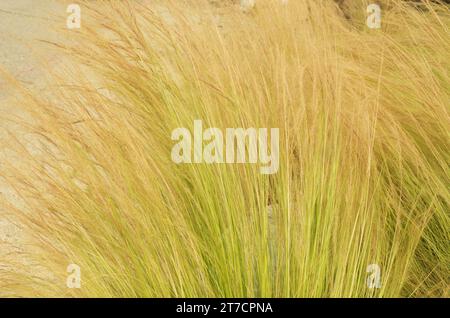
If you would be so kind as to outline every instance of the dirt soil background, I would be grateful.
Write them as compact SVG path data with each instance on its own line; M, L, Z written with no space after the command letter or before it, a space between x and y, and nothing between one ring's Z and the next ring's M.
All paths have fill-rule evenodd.
M5 118L15 118L29 120L29 116L15 103L17 95L7 77L13 78L25 87L29 87L39 91L48 89L43 78L47 71L63 63L64 57L59 51L50 49L48 42L61 43L71 39L63 38L61 30L66 28L66 20L69 14L66 10L68 4L75 1L65 0L0 0L0 144L5 144L4 141L15 142L14 139L25 145L31 153L34 146L29 134L22 125L11 122ZM25 262L19 255L23 255L27 248L27 236L20 228L11 221L11 209L9 204L16 206L21 205L21 199L17 192L9 186L1 167L9 164L20 165L21 159L18 155L5 148L0 148L0 270L11 265L11 259ZM217 18L216 23L222 28L226 21L226 13L232 6L234 10L239 10L239 0L210 0L211 5L217 12ZM159 0L134 0L149 4L169 20L168 13ZM82 12L82 21L86 18ZM202 14L197 12L194 16Z
M27 135L24 129L18 125L6 120L12 116L19 118L26 116L22 110L13 103L16 94L12 90L5 76L1 76L3 72L11 76L27 87L37 87L42 83L38 80L43 74L43 64L57 65L60 58L54 51L48 50L48 45L45 41L55 42L59 41L57 29L65 26L66 7L61 1L51 0L0 0L0 142L6 139L11 140L13 136L21 140ZM6 219L5 214L8 208L0 202L0 269L6 254L11 252L11 248L22 251L24 247L24 235L19 228ZM7 185L4 176L0 174L0 196L9 203L15 205L20 204L20 198L14 190ZM21 159L4 149L0 149L0 166L12 162L16 162Z

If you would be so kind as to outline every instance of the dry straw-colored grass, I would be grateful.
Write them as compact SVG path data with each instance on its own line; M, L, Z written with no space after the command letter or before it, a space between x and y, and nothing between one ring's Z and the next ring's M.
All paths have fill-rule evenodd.
M27 170L8 165L2 172L24 200L22 207L8 207L33 239L26 262L0 272L0 292L20 296L77 296L308 297L386 297L449 296L449 188L450 14L448 6L428 2L419 9L398 0L383 1L383 29L370 31L365 25L365 1L346 2L346 15L331 1L310 0L294 1L283 7L278 1L260 0L256 9L246 14L230 7L220 23L205 1L164 1L167 9L163 15L154 1L145 7L134 1L87 1L83 13L95 19L86 20L77 35L78 44L60 48L75 65L51 74L52 92L44 96L23 90L23 105L34 119L27 124L41 143L36 155L15 142L5 146L22 154ZM276 175L260 175L258 165L175 165L171 160L171 131L178 127L192 127L193 119L202 119L206 127L280 127L280 169ZM66 288L66 267L73 262L82 269L82 289ZM366 267L376 263L382 268L380 289L368 289Z

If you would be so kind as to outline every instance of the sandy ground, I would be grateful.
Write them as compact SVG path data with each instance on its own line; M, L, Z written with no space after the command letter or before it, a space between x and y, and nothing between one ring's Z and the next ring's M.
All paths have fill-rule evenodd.
M62 0L0 0L0 145L4 145L6 141L14 141L13 136L23 144L29 143L29 133L20 125L5 119L11 117L28 118L27 114L14 103L17 92L14 92L3 74L5 72L25 86L45 90L45 83L43 77L47 69L57 67L64 61L64 57L56 50L50 50L48 42L61 43L71 39L61 38L61 34L58 30L65 29L68 13L66 13L67 3L73 2ZM2 173L2 167L8 164L19 165L23 160L3 146L0 150L0 270L10 265L12 259L25 263L25 259L16 256L26 252L28 239L25 233L9 219L6 218L7 213L11 218L12 210L7 204L18 206L21 202L20 198L16 191L7 184L5 177ZM225 23L222 5L212 0L211 2L218 11L216 24L221 25ZM155 7L163 17L170 19L169 13L165 11L163 6ZM150 2L153 0L135 0L139 1Z
M0 69L11 75L24 85L36 87L40 84L39 78L43 75L43 65L50 62L53 66L60 58L42 41L58 42L56 28L65 26L65 6L59 2L52 0L0 0ZM20 139L27 133L22 128L6 120L5 117L16 116L27 116L20 108L13 106L12 100L16 97L14 92L8 88L7 82L4 77L0 75L0 142L6 138L11 139L11 134ZM9 243L20 251L23 247L24 235L17 226L6 220L5 213L8 209L5 204L0 204L0 267L5 260L5 254L11 251L1 243ZM12 188L7 185L0 169L0 196L15 205L20 204L20 199ZM21 160L4 149L0 149L0 167L11 161Z
M64 27L65 6L54 0L0 0L0 63L1 67L13 75L23 83L30 85L35 83L40 74L39 65L46 60L52 60L56 58L48 49L48 45L41 40L54 42L58 41L56 29ZM4 86L4 82L0 77L0 100L8 96L8 92Z

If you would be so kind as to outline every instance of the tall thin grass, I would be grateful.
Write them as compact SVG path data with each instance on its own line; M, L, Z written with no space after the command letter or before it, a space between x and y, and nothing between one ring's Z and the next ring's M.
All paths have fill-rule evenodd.
M365 25L365 1L346 2L346 15L332 1L306 0L279 6L279 1L259 1L255 10L247 13L223 6L224 15L219 18L205 1L164 1L165 10L155 0L145 7L134 1L101 1L84 3L83 14L90 14L77 36L77 44L60 48L74 64L51 74L52 91L44 96L23 90L23 105L35 120L27 124L40 142L34 154L14 141L8 146L23 156L27 170L8 165L1 172L25 201L20 208L10 204L9 208L33 239L27 262L0 272L0 290L10 295L24 296L155 297L416 297L433 296L448 297L450 259L449 238L449 191L450 13L447 6L427 2L420 9L398 0L383 2L382 30L369 30ZM280 170L274 175L261 175L257 164L205 164L177 165L171 161L171 130L180 127L192 128L194 119L202 119L205 127L280 127ZM81 266L82 289L66 288L67 266L72 263ZM373 263L381 267L381 288L368 289L366 268Z

